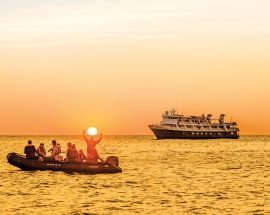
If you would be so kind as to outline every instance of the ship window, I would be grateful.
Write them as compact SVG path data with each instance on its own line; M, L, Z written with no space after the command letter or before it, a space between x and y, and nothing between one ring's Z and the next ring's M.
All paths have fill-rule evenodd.
M192 132L192 135L194 135L194 132Z
M199 132L196 132L196 135L199 135Z
M231 135L234 135L236 133L232 132L231 131Z
M212 135L212 132L210 132L210 135Z

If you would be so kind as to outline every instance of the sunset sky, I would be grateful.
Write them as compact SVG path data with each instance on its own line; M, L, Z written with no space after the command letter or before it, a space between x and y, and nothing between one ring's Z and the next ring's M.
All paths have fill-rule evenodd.
M221 113L225 113L228 120L232 119L238 122L240 134L270 134L270 0L264 0L148 0L103 0L12 0L6 1L0 0L0 120L0 135L43 134L80 134L84 128L95 126L105 134L152 134L146 125L159 122L162 111L174 107L184 114L191 115L212 113L216 118Z

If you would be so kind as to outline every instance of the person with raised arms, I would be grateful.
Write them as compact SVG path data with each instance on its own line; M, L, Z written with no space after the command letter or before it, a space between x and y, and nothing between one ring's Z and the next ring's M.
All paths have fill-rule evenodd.
M96 130L95 128L95 132L87 132L90 133L90 138L87 136L86 131L86 130L83 131L83 135L85 142L86 140L87 146L87 160L91 162L98 162L98 160L101 160L103 163L103 159L100 158L96 149L96 145L101 141L102 137L102 132L100 135L99 139L95 140L93 136L96 135Z

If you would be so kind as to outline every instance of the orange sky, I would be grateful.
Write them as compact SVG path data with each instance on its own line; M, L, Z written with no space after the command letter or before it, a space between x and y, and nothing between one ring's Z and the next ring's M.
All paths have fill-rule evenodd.
M148 1L141 2L132 0L128 3L124 1L47 1L43 3L28 0L23 2L1 3L0 12L0 115L1 119L0 134L80 134L83 128L95 126L105 134L152 134L146 125L160 121L160 116L164 110L174 107L184 114L192 115L204 113L211 113L217 116L221 113L225 113L228 121L232 117L239 125L242 134L270 134L270 88L268 83L270 79L270 16L267 9L270 5L269 1L244 1L240 0L218 1L207 0L202 2L194 0L186 1Z

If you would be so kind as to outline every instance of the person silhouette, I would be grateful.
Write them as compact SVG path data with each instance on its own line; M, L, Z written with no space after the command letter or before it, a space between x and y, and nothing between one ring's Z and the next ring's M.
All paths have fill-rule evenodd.
M95 147L96 147L97 144L101 141L102 137L102 132L100 135L99 139L95 140L93 136L87 137L86 130L84 130L83 133L84 140L86 141L87 145L87 160L88 160L92 162L98 162L98 158L99 159L102 161L103 161L99 156L97 151Z

